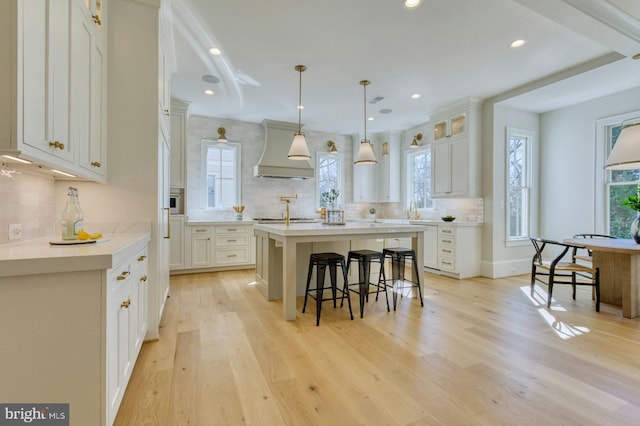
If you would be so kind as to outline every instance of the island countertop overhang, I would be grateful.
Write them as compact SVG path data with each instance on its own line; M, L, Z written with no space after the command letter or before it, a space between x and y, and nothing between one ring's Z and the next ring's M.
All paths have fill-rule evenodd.
M298 223L287 226L286 224L255 224L253 228L257 231L267 232L271 234L285 237L302 236L323 236L340 235L346 233L351 235L356 234L362 234L375 236L375 234L404 233L412 233L424 231L428 228L424 225L412 224L357 222L347 222L343 225L329 225L321 223Z

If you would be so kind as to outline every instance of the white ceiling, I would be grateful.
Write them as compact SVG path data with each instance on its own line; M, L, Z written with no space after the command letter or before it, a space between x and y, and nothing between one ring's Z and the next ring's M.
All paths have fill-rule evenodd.
M417 9L404 9L401 0L172 0L171 19L174 36L175 70L172 80L172 96L192 103L190 113L259 123L264 119L297 122L298 78L294 65L303 64L309 68L302 76L303 123L306 129L321 130L344 134L361 133L363 126L363 90L358 81L368 78L367 102L379 95L385 99L375 104L367 104L367 114L376 120L367 124L367 131L402 130L426 122L431 111L468 96L486 100L513 90L515 97L502 95L505 104L537 112L542 112L640 85L640 61L629 58L640 51L640 1L631 0L425 0ZM204 83L201 78L206 73L220 78L219 84ZM518 37L528 41L522 48L514 49L508 45ZM210 56L208 49L214 46L222 49L222 56ZM209 97L202 92L211 87L216 93ZM422 95L418 101L410 98L415 92ZM393 109L389 114L380 113L380 109Z

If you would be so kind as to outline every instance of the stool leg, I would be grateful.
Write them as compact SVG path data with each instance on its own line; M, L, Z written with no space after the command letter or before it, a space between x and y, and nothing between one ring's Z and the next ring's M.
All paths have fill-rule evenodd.
M383 258L380 263L381 264L380 269L380 271L378 279L378 288L380 285L380 283L382 283L385 294L387 309L388 312L390 312L389 300L386 283L386 279L384 267L384 258ZM395 309L395 304L394 306L394 311Z
M364 306L365 300L368 300L369 279L370 267L369 261L363 259L363 260L359 262L359 271L360 309L360 318L363 318Z
M348 285L348 276L347 271L345 267L344 261L340 261L340 265L343 273L344 284L343 287L341 303L341 307L342 307L344 298L346 293L350 315L350 319L353 320L352 305L351 307L350 293Z
M310 261L308 269L308 273L306 285L305 295L302 313L305 313L310 284L312 273L312 271L314 263Z
M325 279L326 264L320 263L317 267L316 295L317 318L316 325L319 326L323 296L324 281Z
M331 287L332 291L333 302L334 308L336 308L337 292L337 278L336 263L332 262L329 266L330 272Z
M420 279L421 275L418 271L417 261L416 260L416 256L412 255L413 268L414 270L415 278L417 282L418 291L420 299L420 302L422 307L424 306L422 293L421 290L421 281Z
M399 283L400 295L402 298L404 294L405 282L405 270L406 264L405 257L402 255L398 255L398 277Z
M346 272L344 272L344 273L345 277L344 283L348 291L349 288L348 279L347 279L349 272L351 262L351 258L347 258L349 259L346 262ZM343 296L341 300L341 306L340 304L341 309L343 307L344 295L343 293ZM350 304L350 297L349 299L348 298ZM344 270L344 268L343 266L343 272Z

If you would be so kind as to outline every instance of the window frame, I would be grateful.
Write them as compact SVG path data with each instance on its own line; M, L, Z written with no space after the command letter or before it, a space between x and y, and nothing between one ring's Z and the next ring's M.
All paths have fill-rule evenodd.
M315 156L316 166L316 181L315 188L316 192L315 201L316 209L322 209L321 203L320 176L320 164L323 159L336 159L338 164L337 177L337 188L340 194L338 198L338 205L343 205L345 200L344 185L344 156L340 153L332 153L321 151L317 151Z
M233 205L242 205L242 174L241 151L241 144L236 142L219 142L215 140L207 139L201 139L201 146L201 204L205 210L212 211L221 211L231 209ZM234 152L235 179L235 194L234 201L230 206L210 207L208 203L208 187L207 180L208 176L207 163L208 151L210 147L213 148L232 148Z
M406 167L405 178L404 206L408 211L413 198L415 183L413 178L414 174L413 169L413 158L419 155L428 154L428 162L430 167L428 179L429 183L428 190L428 195L424 198L432 204L429 206L415 206L416 209L424 211L427 210L435 210L437 200L431 197L432 193L433 185L432 181L433 177L432 166L432 154L431 143L422 145L418 148L406 149L404 152L404 158Z
M505 134L504 179L505 184L504 201L504 220L505 244L507 247L514 246L530 245L529 237L534 233L536 225L535 220L537 190L534 172L535 168L534 149L536 142L536 132L531 130L512 127L505 127ZM526 228L526 235L516 236L511 236L510 233L511 222L509 213L510 209L510 198L509 196L511 188L509 176L510 168L510 140L516 137L523 138L525 142L524 155L527 157L523 160L525 169L524 172L525 184L518 187L525 190L526 194L526 206L523 210L527 217L523 221Z
M623 124L627 125L639 122L640 111L635 111L604 118L596 121L596 164L600 166L596 168L595 181L599 183L596 187L596 191L594 199L595 203L595 229L597 233L607 234L611 234L610 225L611 207L610 203L611 197L610 189L612 184L617 185L623 184L620 182L612 182L612 171L605 169L605 165L610 152L609 148L612 134L611 129ZM602 205L602 209L597 207Z

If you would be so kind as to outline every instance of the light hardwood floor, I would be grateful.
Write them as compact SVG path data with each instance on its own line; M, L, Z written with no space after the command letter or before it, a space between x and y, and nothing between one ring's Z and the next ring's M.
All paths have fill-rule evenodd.
M253 285L254 270L171 276L171 293L162 322L160 341L144 343L117 418L116 425L472 425L636 425L640 423L640 320L623 318L620 309L603 303L600 314L595 312L589 288L579 288L576 302L571 299L569 286L560 286L554 291L556 302L547 310L542 296L528 297L528 276L494 280L482 278L458 280L426 274L425 308L421 308L416 299L400 298L397 312L387 313L383 301L368 301L363 320L357 316L358 298L353 296L354 321L349 321L347 307L334 309L325 301L319 328L315 326L315 307L312 303L302 315L302 298L298 298L298 320L284 322L280 302L267 302Z

